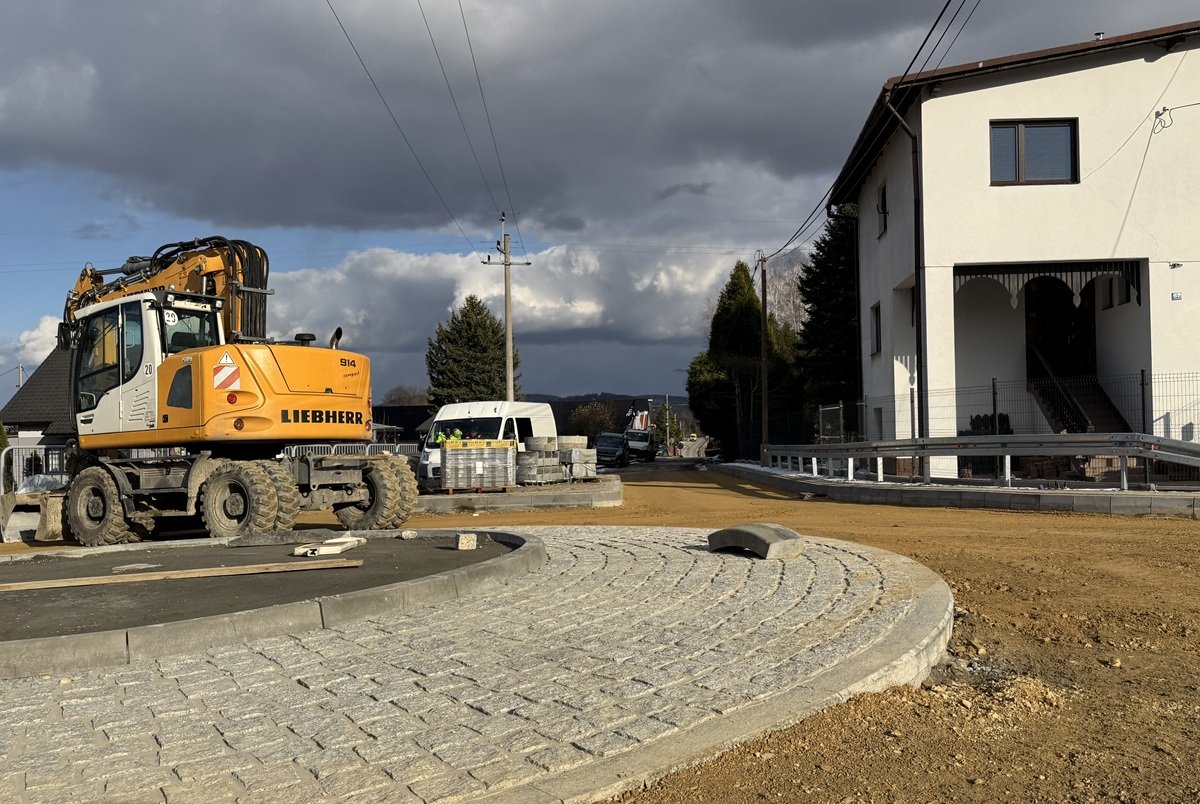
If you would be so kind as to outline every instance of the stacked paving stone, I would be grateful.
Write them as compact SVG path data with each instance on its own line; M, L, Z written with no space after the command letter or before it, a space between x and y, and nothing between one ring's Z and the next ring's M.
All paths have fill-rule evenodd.
M562 482L564 477L558 458L558 437L527 437L524 441L525 451L517 455L516 481L519 485L535 485Z
M560 436L558 457L565 478L570 480L597 478L596 449L587 449L587 438L582 436Z
M463 440L443 442L442 447L442 486L445 490L496 488L510 487L516 484L516 442L511 440Z

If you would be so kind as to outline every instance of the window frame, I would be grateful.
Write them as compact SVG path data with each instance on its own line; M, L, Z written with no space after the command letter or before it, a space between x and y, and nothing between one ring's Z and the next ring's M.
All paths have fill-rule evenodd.
M874 357L882 352L882 329L881 304L877 302L870 307L871 339L871 350L870 355Z
M887 187L886 182L880 184L876 191L877 234L877 238L885 235L888 227L888 218L889 212L887 200Z
M1017 186L1079 184L1079 118L1030 118L1028 119L999 119L989 121L989 180L991 186ZM1070 176L1066 178L1044 179L1030 179L1025 177L1027 165L1027 149L1025 131L1030 128L1065 127L1069 128L1070 140ZM991 177L995 158L992 142L992 133L998 128L1015 128L1016 151L1015 158L1016 176L1014 180L997 180Z

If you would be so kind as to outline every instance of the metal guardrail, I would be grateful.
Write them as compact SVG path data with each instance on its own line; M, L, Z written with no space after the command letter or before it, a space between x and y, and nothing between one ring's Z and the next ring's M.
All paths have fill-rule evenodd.
M1012 484L1011 460L1013 456L1077 457L1114 456L1120 459L1121 489L1128 490L1128 458L1136 458L1200 467L1200 444L1139 433L1077 433L1053 435L1001 435L948 437L885 441L800 445L766 445L762 450L761 462L763 466L803 470L807 459L814 475L818 473L819 461L845 460L847 480L855 480L854 464L857 459L876 460L876 479L882 481L882 458L889 457L991 456L1002 460L1003 469L997 478L998 484L1008 487ZM924 481L930 482L929 462L924 461Z

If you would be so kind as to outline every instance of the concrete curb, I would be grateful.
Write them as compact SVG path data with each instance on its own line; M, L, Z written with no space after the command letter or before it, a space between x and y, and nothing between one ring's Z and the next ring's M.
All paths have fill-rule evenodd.
M424 494L419 497L415 511L421 513L448 513L466 511L504 510L524 510L546 508L581 508L617 507L623 504L622 485L619 477L615 475L603 475L590 480L544 486L525 486L502 492L482 493Z
M788 728L825 709L863 693L876 692L903 685L918 686L943 657L952 633L954 602L949 588L939 576L919 563L890 552L855 544L854 550L887 562L890 570L906 573L912 589L910 611L878 640L845 659L808 683L700 724L676 736L665 745L651 744L647 748L599 760L530 785L509 789L476 799L487 804L581 804L611 798L680 770L697 765L765 733ZM809 540L832 545L837 541L804 536Z
M711 468L760 485L801 495L811 494L846 503L899 505L915 507L943 507L1055 512L1071 512L1128 516L1152 515L1191 518L1200 518L1200 495L1183 492L1060 489L1053 490L967 486L881 484L872 481L833 481L811 476L784 475L749 464L716 464Z
M511 553L458 569L366 590L214 616L114 630L0 642L0 679L67 672L98 667L126 665L138 661L220 645L246 642L265 637L322 629L384 613L409 610L491 590L539 568L549 560L544 544L537 536L487 532L496 541L516 547ZM113 551L114 546L54 552L56 556L82 555L96 550ZM174 547L214 544L214 540L206 539L160 545ZM131 549L146 549L144 544L122 546Z

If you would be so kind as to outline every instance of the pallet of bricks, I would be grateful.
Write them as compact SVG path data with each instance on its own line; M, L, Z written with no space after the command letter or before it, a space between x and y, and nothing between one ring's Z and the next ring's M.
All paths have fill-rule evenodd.
M450 492L467 489L479 491L486 489L502 489L516 485L516 442L512 440L467 439L456 441L447 441L442 443L442 488Z
M570 481L577 480L593 480L597 478L596 450L587 448L587 438L582 436L559 436L559 451L558 455L565 479Z
M565 479L559 462L558 451L559 437L528 437L524 439L524 452L518 453L516 475L518 485L541 485L561 482Z

